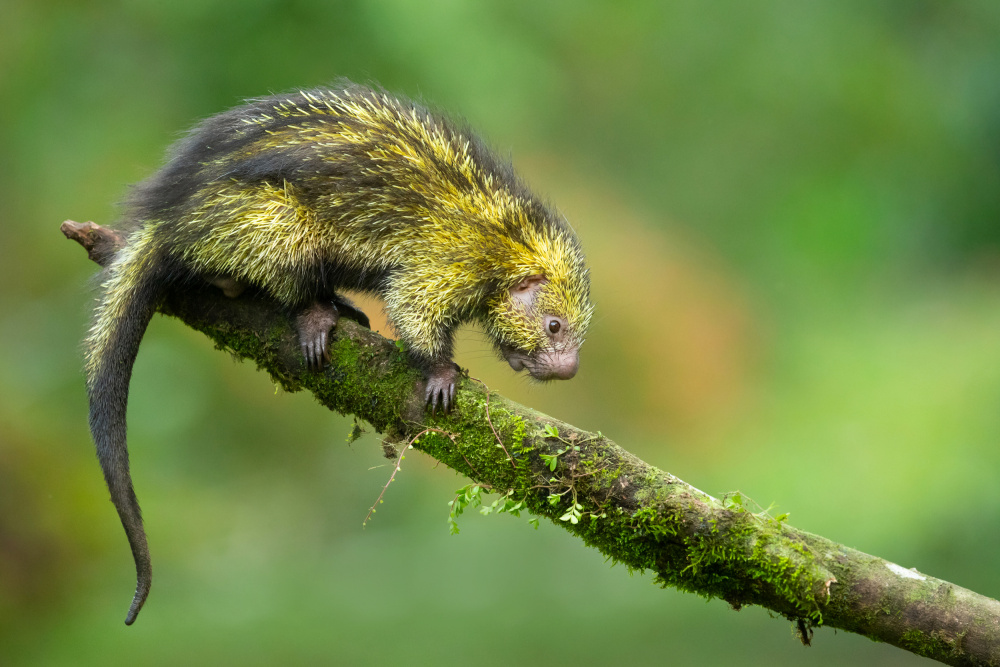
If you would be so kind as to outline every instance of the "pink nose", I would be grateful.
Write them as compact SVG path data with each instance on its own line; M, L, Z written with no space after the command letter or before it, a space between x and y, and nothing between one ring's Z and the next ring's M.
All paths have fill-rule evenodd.
M579 358L577 354L575 354L560 358L560 363L553 366L553 377L556 379L568 380L575 376L578 370L579 364Z
M576 351L543 355L538 360L538 364L529 371L534 378L541 380L552 380L556 379L567 380L575 376L579 366L579 357Z

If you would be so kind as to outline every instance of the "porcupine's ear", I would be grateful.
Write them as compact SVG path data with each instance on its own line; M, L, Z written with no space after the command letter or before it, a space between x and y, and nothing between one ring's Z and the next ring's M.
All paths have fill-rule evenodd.
M512 292L519 292L524 291L548 281L544 274L535 274L523 278L516 286L512 288Z
M533 301L536 290L547 281L543 274L536 274L525 277L509 290L512 299L521 303L526 307L530 307Z

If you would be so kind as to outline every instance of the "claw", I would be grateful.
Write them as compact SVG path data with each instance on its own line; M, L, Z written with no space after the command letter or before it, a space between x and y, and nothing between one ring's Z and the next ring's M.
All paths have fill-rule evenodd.
M428 373L425 394L425 402L431 410L432 415L436 415L436 410L440 406L443 412L448 412L455 406L457 370L454 364L449 361L444 364L433 367Z
M296 320L297 327L299 334L301 348L307 369L317 371L322 369L326 361L330 361L330 355L328 349L329 331L335 327L339 318L339 313L336 307L330 302L317 301L299 314Z

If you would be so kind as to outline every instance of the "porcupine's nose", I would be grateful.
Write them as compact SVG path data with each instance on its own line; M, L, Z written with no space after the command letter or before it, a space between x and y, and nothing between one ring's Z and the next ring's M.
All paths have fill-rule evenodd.
M536 365L529 371L533 377L539 380L568 380L576 375L579 365L579 355L577 350L567 350L556 352L544 352L538 356Z

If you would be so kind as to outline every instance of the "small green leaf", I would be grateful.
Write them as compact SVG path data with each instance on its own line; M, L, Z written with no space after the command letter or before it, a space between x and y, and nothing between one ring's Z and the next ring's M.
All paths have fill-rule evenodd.
M549 467L550 471L555 471L558 464L558 457L561 452L557 452L556 454L539 454L545 464Z
M740 492L735 492L725 497L724 502L724 506L728 509L734 509L738 510L743 508L744 502L744 498Z

